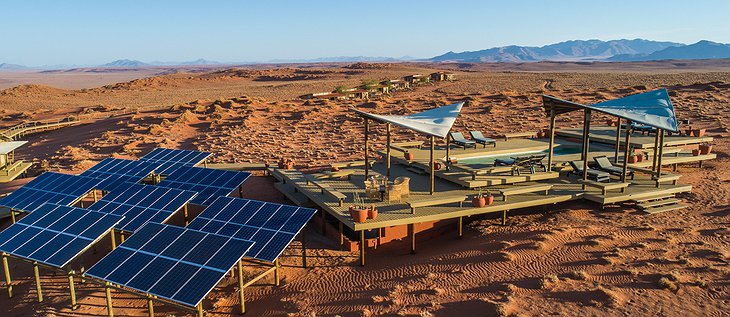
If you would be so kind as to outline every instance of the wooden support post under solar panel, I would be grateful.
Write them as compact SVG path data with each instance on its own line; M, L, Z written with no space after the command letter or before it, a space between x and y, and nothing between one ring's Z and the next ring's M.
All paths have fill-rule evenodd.
M188 224L188 205L190 204L187 204L183 206L183 213L185 226L189 225Z
M275 286L280 286L280 270L279 259L277 258L274 263L275 267L275 272L274 270L275 278Z
M153 299L152 295L148 294L147 295L147 299L148 311L149 317L154 317L154 308Z
M120 232L120 244L124 243L125 240L125 236L123 232Z
M411 254L415 254L416 253L415 248L416 250L415 241L415 228L414 224L408 224L408 231L410 238L411 244L410 248L410 252Z
M243 190L242 185L239 185L238 188L239 198L243 198Z
M339 247L340 245L340 250L342 250L344 245L344 240L343 223L341 222L339 222L339 234L340 240Z
M204 316L204 312L202 306L202 302L197 305L197 313L198 317L202 317Z
M2 253L2 258L4 273L6 284L8 294L8 298L12 298L12 283L9 269L8 260L8 256L6 253Z
M12 222L14 225L16 222L15 211L12 209L10 209L10 213Z
M110 236L111 242L112 250L116 249L115 232L115 230L111 230L110 232Z
M93 190L92 193L93 198L94 202L97 202L98 200L97 194L97 190Z
M245 314L245 305L244 290L243 273L243 269L242 262L238 260L237 264L239 275L238 281L239 285L240 304L241 310L241 314Z
M76 297L74 283L74 276L73 278L74 272L69 270L68 275L69 288L71 299L71 309L74 310L78 308L78 306L76 302Z
M43 300L42 292L41 287L41 283L39 273L39 267L37 262L33 262L34 276L35 276L36 288L38 298L38 302L42 302Z
M364 230L361 230L360 233L360 261L361 266L365 266L365 237Z
M80 268L80 283L85 283L85 268L86 267L82 266Z
M110 284L109 282L105 282L105 292L107 308L107 313L108 317L112 317L114 316L113 311L112 301L111 294L111 289Z
M507 214L508 210L503 210L502 217L502 225L506 225Z

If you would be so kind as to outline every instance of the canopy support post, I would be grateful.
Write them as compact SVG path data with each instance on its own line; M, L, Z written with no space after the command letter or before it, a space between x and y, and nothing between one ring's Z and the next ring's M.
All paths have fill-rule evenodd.
M434 154L435 138L432 134L432 136L430 136L430 162L429 167L430 165L430 194L433 195L435 190L435 179L434 158Z
M548 165L547 163L548 169L548 171L552 171L553 156L554 148L554 134L556 119L556 113L555 108L551 107L550 113L550 117L549 140Z
M660 129L656 129L658 134L659 132L660 136L659 152L657 160L657 169L656 167L657 178L656 187L659 187L659 179L661 175L662 164L662 160L664 145L664 130Z
M246 312L245 307L244 288L243 275L243 269L242 262L239 258L237 265L239 273L238 280L239 288L240 302L241 314L245 314Z
M446 159L445 168L446 170L450 170L450 166L452 162L450 156L450 139L451 137L449 132L446 137Z
M110 282L105 282L105 292L107 308L107 313L108 317L112 317L114 316L112 302L110 286Z
M33 262L33 266L35 279L36 285L36 290L38 298L38 302L43 302L43 297L41 287L41 283L39 273L39 266L37 262Z
M621 179L622 182L626 182L626 177L628 169L628 157L630 149L631 129L631 121L627 119L625 133L626 133L624 145L625 147L624 151L623 166L622 174Z
M589 139L590 127L591 109L584 109L584 122L583 145L583 151L582 155L583 165L583 174L582 176L583 182L587 181L588 177L588 162L589 144L590 140ZM584 183L581 188L585 190L586 187Z
M617 163L618 161L619 154L620 148L621 125L621 118L619 117L616 122L617 126L616 131L615 147L614 156L614 162Z
M654 142L653 153L652 170L655 174L656 177L659 177L659 175L656 171L659 147L660 137L659 129L657 129Z
M368 148L369 126L369 120L368 118L364 118L364 150L365 172L365 180L367 180L369 175L369 158Z
M74 284L74 278L73 276L74 272L69 270L68 275L69 288L71 299L71 309L75 311L78 307L76 300L76 296Z
M387 167L386 175L389 181L391 174L391 125L390 123L386 123L387 144L386 151L386 169Z
M2 253L2 258L4 273L8 295L8 298L12 298L12 293L13 289L12 284L9 268L8 261L8 256L6 253Z

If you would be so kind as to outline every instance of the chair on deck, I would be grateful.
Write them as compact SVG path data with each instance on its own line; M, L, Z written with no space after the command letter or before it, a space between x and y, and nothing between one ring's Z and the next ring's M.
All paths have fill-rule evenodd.
M519 156L517 157L513 157L509 159L503 159L497 158L494 162L494 166L503 166L526 167L530 167L531 159L532 161L532 156ZM534 173L534 168L530 168L530 172ZM516 169L518 175L520 174L519 169Z
M377 179L373 177L368 178L370 179L365 180L365 193L367 198L372 199L380 199L381 197L381 182Z
M451 140L452 138L451 143L453 143L463 147L466 151L467 146L474 146L475 149L476 147L476 142L465 138L462 133L458 132L450 132Z
M610 182L610 174L606 172L590 168L588 168L588 179L593 180L599 182ZM577 160L579 161L569 161L569 163L573 169L571 173L579 176L583 176L583 161Z
M531 156L530 162L530 166L532 173L535 173L535 167L541 167L545 173L548 171L548 167L543 163L543 161L547 156L547 154L538 154L540 155L535 155Z
M491 138L485 137L482 133L481 131L469 131L470 135L477 143L482 144L484 148L485 148L487 144L492 144L495 148L496 146L496 140Z
M389 202L395 201L399 201L403 198L408 198L410 195L409 185L410 177L397 177L392 185L389 185L385 194L385 200Z
M613 175L620 176L623 174L623 168L614 166L606 156L597 156L593 158L598 165L598 169L609 173ZM627 170L627 175L634 179L634 170Z

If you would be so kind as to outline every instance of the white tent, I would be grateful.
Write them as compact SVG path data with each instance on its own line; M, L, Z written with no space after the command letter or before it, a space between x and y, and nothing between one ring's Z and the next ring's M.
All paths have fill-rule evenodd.
M443 138L447 136L450 130L461 110L464 102L457 103L441 107L410 115L377 115L354 109L361 115L380 122L393 124L432 136Z

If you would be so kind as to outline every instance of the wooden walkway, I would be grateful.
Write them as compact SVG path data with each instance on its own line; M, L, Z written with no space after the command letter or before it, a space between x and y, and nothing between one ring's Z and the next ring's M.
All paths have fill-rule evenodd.
M8 128L4 130L0 131L0 140L12 141L29 134L53 130L77 124L82 121L77 118L69 117L67 118L59 119L51 121L43 121L25 122Z
M598 142L608 144L613 146L616 142L616 127L596 127L591 129L589 136L592 142ZM708 136L700 137L693 137L672 135L674 136L665 135L665 141L664 146L683 146L700 144L706 142L712 142L713 138ZM646 149L652 149L654 146L655 136L634 132L631 136L631 145L633 148ZM583 131L581 127L574 129L564 129L556 130L555 134L559 137L575 139L582 139ZM620 144L624 146L625 136L624 131L622 129Z

